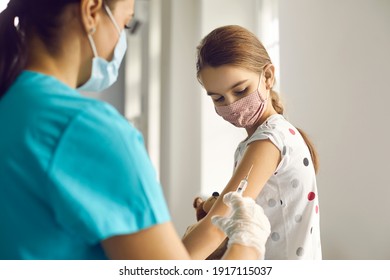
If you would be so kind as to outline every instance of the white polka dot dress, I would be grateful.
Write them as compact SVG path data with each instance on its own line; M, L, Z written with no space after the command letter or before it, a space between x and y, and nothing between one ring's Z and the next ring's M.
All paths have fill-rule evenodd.
M271 233L266 245L265 259L274 259L278 260L289 259L304 259L309 260L322 259L320 235L319 210L318 195L315 173L309 150L297 129L293 126L281 115L276 114L269 117L256 131L250 138L240 143L235 154L235 167L241 159L248 144L254 141L268 139L281 151L281 160L275 172L267 182L255 202L262 206L271 223Z

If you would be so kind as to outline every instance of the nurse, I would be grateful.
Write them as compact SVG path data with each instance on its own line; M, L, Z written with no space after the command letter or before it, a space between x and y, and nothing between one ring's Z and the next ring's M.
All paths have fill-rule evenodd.
M0 15L0 132L0 259L188 259L189 255L175 231L157 178L145 149L142 135L108 104L81 96L77 90L102 91L115 82L121 62L126 50L126 37L124 29L133 16L134 0L35 0L11 0L6 8ZM225 198L225 202L232 210L230 217L217 217L212 220L230 238L229 249L225 255L227 259L246 258L250 259L263 258L265 242L269 234L269 223L261 207L256 205L252 199L242 197L235 193L229 193Z

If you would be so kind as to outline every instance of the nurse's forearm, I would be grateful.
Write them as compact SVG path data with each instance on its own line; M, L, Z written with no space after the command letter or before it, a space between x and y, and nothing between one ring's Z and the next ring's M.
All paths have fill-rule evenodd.
M249 247L238 244L231 244L233 245L229 246L226 252L222 258L224 260L256 260L262 258L262 256L260 256L258 251L253 247Z
M192 259L206 259L223 241L226 237L224 233L211 223L210 219L206 216L203 220L198 223L191 231L190 233L185 236L182 240L184 244Z

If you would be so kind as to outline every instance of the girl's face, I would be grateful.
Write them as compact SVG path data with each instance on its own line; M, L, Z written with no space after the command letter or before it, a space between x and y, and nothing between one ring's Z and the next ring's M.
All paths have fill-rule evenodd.
M266 93L266 90L264 80L264 75L257 73L236 66L226 65L216 67L212 67L208 66L202 69L199 74L199 79L216 107L229 105L242 98L254 92L258 89L260 93Z

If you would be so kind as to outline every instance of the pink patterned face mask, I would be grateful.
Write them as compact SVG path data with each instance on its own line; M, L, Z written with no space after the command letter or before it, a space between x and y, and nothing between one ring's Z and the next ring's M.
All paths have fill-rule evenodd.
M226 106L215 106L216 112L227 121L231 123L237 127L248 128L253 127L260 118L264 112L267 102L268 98L264 99L264 101L261 97L258 88L256 91L240 99L233 103Z

